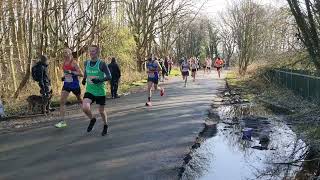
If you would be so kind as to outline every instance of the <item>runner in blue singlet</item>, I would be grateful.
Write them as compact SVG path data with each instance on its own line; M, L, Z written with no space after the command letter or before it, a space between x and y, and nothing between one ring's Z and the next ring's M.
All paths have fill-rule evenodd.
M160 88L160 95L163 96L164 94L164 88L162 88L158 86L159 80L159 72L163 71L162 70L161 67L159 63L153 55L151 58L150 57L146 63L146 67L148 78L148 101L146 102L146 106L152 106L151 102L152 92L152 86L154 86L154 90L159 90Z

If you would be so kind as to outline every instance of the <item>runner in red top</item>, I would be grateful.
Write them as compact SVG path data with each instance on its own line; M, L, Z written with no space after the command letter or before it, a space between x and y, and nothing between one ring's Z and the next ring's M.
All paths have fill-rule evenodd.
M63 72L63 76L61 80L63 81L63 87L61 92L60 105L60 115L61 121L55 125L55 127L60 128L66 127L67 125L65 119L65 104L70 93L71 92L76 96L79 103L82 103L80 85L78 77L83 77L83 74L79 67L79 66L75 60L72 55L72 51L70 49L66 49L65 48L64 53Z
M220 73L223 66L224 62L220 57L218 57L215 62L214 65L214 66L217 70L219 78L220 78Z

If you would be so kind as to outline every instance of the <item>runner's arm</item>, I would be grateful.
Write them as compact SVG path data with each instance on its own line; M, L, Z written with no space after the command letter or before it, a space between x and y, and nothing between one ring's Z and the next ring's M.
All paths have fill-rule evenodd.
M101 60L100 66L100 70L105 73L106 76L102 79L100 80L105 81L111 80L112 77L109 69L106 63L102 61Z
M86 67L87 61L85 61L84 64L84 74L82 82L83 85L87 84L86 83L87 76L86 71Z
M156 62L158 69L157 67L158 72L162 72L162 68L159 62L160 61L155 61L155 64Z
M84 76L78 64L76 63L74 63L74 64L76 71L72 73L74 74L74 75L82 77Z

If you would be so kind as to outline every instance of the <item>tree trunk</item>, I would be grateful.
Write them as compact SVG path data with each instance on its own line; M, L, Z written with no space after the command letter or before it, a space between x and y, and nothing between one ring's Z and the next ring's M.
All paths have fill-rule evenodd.
M24 17L22 13L23 13L22 8L22 0L17 0L17 9L18 21L17 36L18 48L20 53L21 63L22 61L23 70L25 70L26 66L26 59L25 61L26 54L24 45L25 45L23 40L24 35L23 22L24 21L23 18Z
M29 23L29 43L27 67L27 70L25 75L19 86L18 90L17 88L14 94L14 98L16 99L21 91L25 86L29 79L31 71L32 57L32 52L33 30L33 18L32 5L32 1L30 1L29 11L30 15L29 13L30 18Z
M10 71L12 78L14 91L18 90L17 89L17 85L16 74L15 66L17 65L13 62L13 56L14 52L12 51L14 51L11 43L9 44L11 44L9 56L10 67L11 73Z
M11 1L8 1L9 13L9 19L11 34L11 40L14 52L11 53L15 54L13 56L14 59L18 59L19 63L20 71L23 72L24 70L23 65L21 59L20 52L18 47L17 38L15 22L16 21L15 18L14 12L13 1L9 0ZM15 64L16 66L18 65L16 64Z

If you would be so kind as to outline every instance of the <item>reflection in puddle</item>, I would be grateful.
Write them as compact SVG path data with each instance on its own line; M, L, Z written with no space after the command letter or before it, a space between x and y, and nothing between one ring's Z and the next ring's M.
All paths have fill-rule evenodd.
M201 147L192 152L192 159L188 164L181 179L191 179L210 180L215 179L219 180L266 179L294 179L295 175L300 169L301 162L307 151L306 144L301 140L299 140L295 134L286 124L281 121L281 117L274 117L268 112L262 109L257 109L251 105L240 105L236 106L226 106L216 109L217 114L219 114L221 120L217 125L217 134L213 137L206 140L202 143ZM253 128L251 140L242 140L242 128Z

